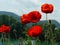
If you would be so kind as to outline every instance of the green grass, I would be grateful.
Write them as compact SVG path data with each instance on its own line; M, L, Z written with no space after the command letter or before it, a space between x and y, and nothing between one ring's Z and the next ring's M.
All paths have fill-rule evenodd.
M6 41L2 44L1 39L0 40L0 45L15 45L19 45L19 44L18 40L10 40ZM40 42L41 45L46 45L45 42ZM36 45L36 42L35 41L31 41L33 42L33 45ZM60 45L60 44L56 42L56 43L53 44L55 45ZM52 45L50 43L50 41L48 45ZM25 45L25 44L24 43L24 45Z

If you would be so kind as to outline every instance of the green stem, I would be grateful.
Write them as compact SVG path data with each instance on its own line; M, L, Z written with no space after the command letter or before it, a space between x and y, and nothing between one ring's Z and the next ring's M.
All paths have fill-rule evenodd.
M50 27L51 39L50 38L51 45L54 45L54 41L55 35L52 30L51 26L53 25L50 23Z
M23 38L21 36L19 39L19 45L23 45Z
M46 45L48 45L48 38L47 40L48 36L47 38L47 32L45 30L45 41Z
M47 20L47 13L46 15L46 22Z
M2 45L4 43L3 32L2 34Z
M45 44L48 45L48 41L45 37Z
M41 43L39 37L37 37L37 45L41 45Z
M31 40L29 36L27 34L27 41L26 39L27 43L26 45L32 45L31 42Z
M2 34L2 43L3 45L6 40L6 33L4 31Z

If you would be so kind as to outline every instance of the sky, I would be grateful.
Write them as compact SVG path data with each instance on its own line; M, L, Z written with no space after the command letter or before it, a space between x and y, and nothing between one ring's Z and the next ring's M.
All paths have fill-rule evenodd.
M60 0L0 0L0 11L3 11L12 12L18 15L19 16L23 16L21 15L26 14L32 11L39 11L40 12L42 16L41 20L46 20L46 14L41 12L41 5L45 3L48 3L53 5L54 7L54 9L52 13L50 14L48 14L48 21L49 19L58 21L60 24Z

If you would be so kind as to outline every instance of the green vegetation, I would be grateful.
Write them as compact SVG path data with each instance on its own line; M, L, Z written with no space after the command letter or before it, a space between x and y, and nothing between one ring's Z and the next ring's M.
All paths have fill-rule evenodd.
M12 17L5 15L0 15L0 26L3 24L7 25L11 27L11 29L10 33L9 33L5 35L9 35L9 37L7 36L5 37L9 38L10 36L10 41L9 39L10 43L13 43L11 42L14 38L15 39L19 40L20 37L23 38L23 39L29 41L27 40L27 36L24 32L26 28L26 32L27 30L29 25L27 26L28 25L24 26L20 21L18 21ZM49 41L50 43L50 45L56 45L53 43L57 42L60 43L60 28L56 28L56 25L51 22L51 20L48 20L50 21L45 23L45 21L43 24L39 23L40 24L36 23L36 25L40 25L44 28L43 29L42 33L39 37L40 40L39 40L41 43L44 42L47 44L45 45L49 45ZM0 32L0 36L1 38L1 34ZM37 40L36 38L35 40ZM32 39L32 38L31 37L31 39ZM39 42L38 41L38 43L39 43Z

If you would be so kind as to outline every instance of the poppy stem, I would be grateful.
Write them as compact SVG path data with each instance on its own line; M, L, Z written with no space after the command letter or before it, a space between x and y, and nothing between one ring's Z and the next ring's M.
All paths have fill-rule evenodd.
M47 32L45 32L45 41L46 45L48 45L47 34Z
M3 43L3 32L2 34L2 45Z
M41 42L38 36L37 38L37 45L41 45Z
M13 30L15 37L16 41L17 40L17 36L16 31L17 33L16 29Z
M46 15L46 22L47 20L47 13Z
M8 44L10 40L10 31L8 34Z
M4 41L3 40L3 32L2 35L2 45Z
M19 37L19 45L23 45L23 38L21 37Z
M17 41L17 34L15 32L15 37Z

